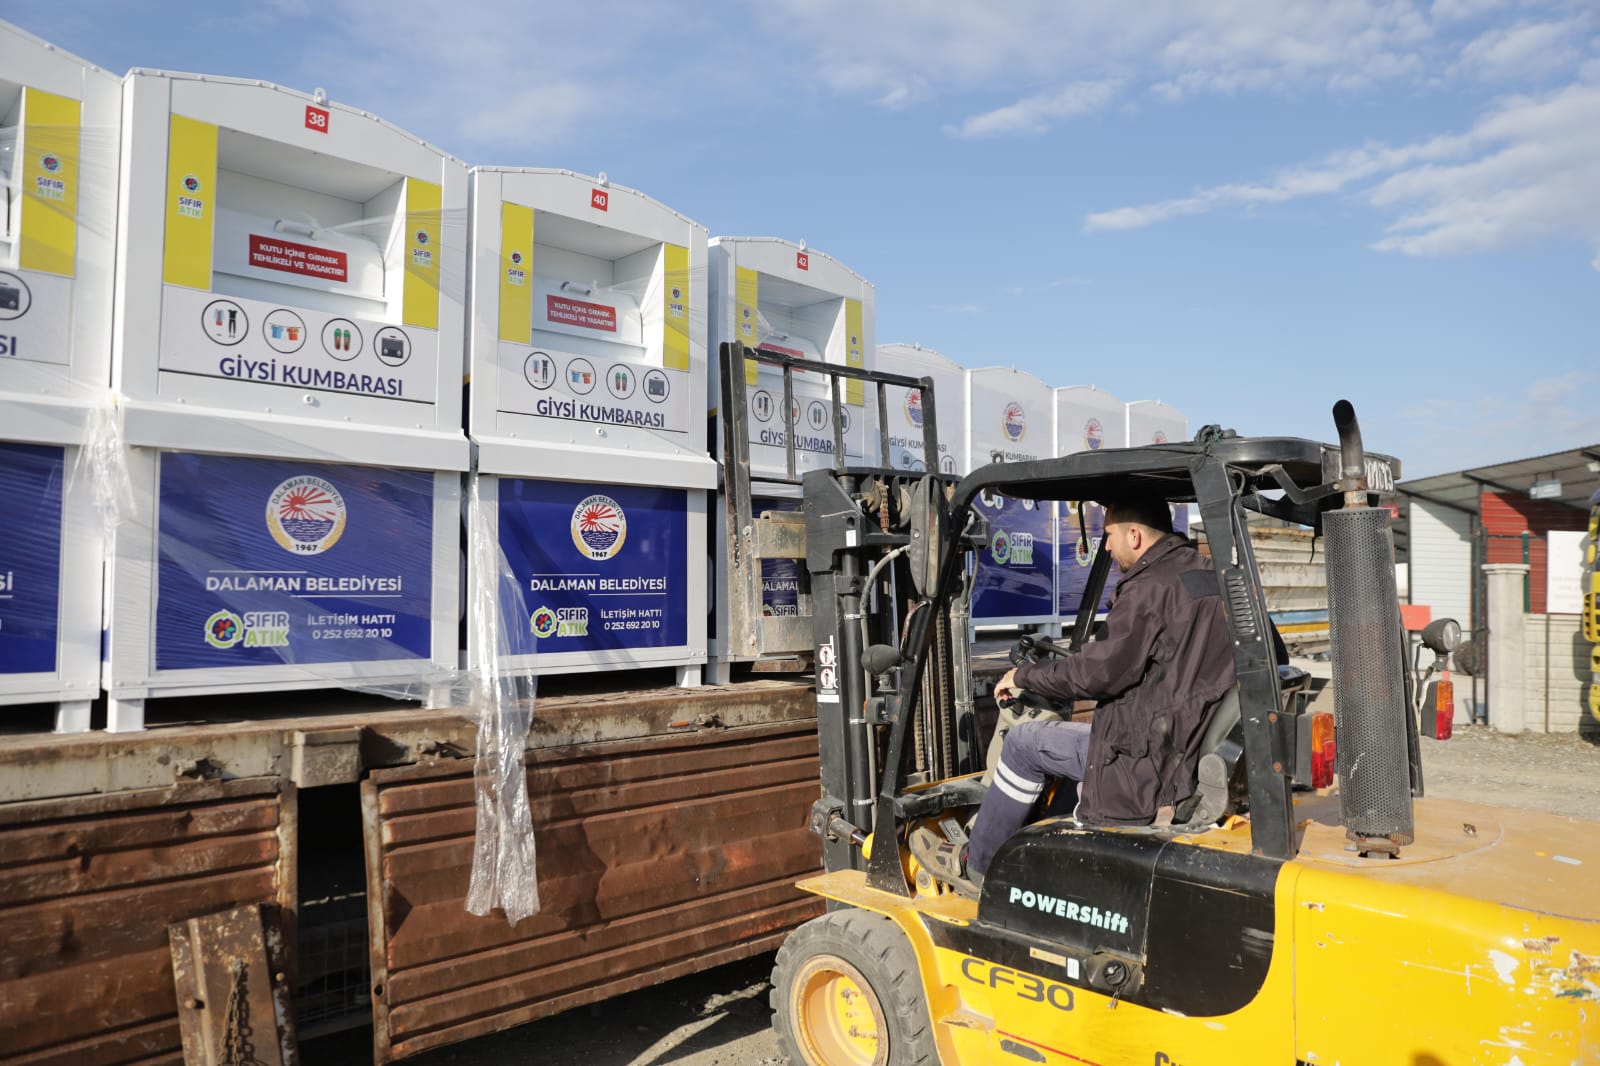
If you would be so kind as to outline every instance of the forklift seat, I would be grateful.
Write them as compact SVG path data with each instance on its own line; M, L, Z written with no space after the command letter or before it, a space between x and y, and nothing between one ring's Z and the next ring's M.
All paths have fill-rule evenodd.
M1192 830L1200 830L1214 824L1235 811L1235 784L1242 786L1244 749L1242 719L1238 686L1234 685L1218 702L1207 725L1201 744L1196 793L1181 805L1175 815L1174 822ZM1279 685L1286 712L1309 686L1312 677L1308 672L1289 665L1278 665Z

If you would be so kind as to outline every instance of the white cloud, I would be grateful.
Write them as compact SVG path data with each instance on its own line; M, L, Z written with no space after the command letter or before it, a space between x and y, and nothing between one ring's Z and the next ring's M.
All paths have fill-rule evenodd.
M1581 55L1584 32L1590 20L1584 16L1567 21L1555 22L1520 22L1515 25L1488 30L1462 48L1456 71L1493 81L1538 80L1567 70Z
M1447 24L1481 18L1485 15L1511 6L1516 0L1434 0L1429 13L1433 21L1438 24Z
M329 87L344 102L375 110L458 153L538 149L569 141L593 122L613 131L621 124L684 115L689 100L683 89L698 68L691 46L705 36L707 14L698 9L646 4L633 0L593 0L583 5L521 3L516 0L481 0L442 8L429 0L394 0L379 6L356 0L329 0L313 10L306 0L271 0L271 11L294 33L294 19L312 19L317 32L306 34L301 64ZM709 85L722 75L714 71L703 76Z
M1266 4L1253 0L1146 0L1134 6L1118 0L1017 0L998 6L931 4L923 0L768 0L758 5L746 1L769 38L784 40L806 56L820 81L836 90L892 107L972 92L1011 91L1014 102L943 126L951 136L1035 135L1112 101L1098 98L1087 108L1079 95L1084 86L1112 84L1171 103L1199 95L1314 92L1363 93L1394 85L1420 88L1462 79L1502 83L1564 75L1594 47L1584 39L1596 16L1576 0L1281 0ZM1502 27L1491 23L1514 5L1522 20Z
M1059 289L1080 287L1092 284L1089 278L1074 275L1050 279L1038 284L1006 286L1000 290L1004 295L1015 297L1039 294Z
M1188 196L1088 214L1083 227L1089 232L1134 229L1218 209L1281 202L1306 197L1354 193L1375 208L1404 210L1373 247L1410 255L1442 255L1497 250L1545 238L1578 238L1600 247L1600 135L1600 85L1575 84L1542 96L1510 98L1493 107L1466 134L1443 136L1399 147L1372 144L1281 173L1264 182L1221 185L1200 189Z
M1074 118L1102 110L1112 101L1116 86L1111 81L1090 81L1070 84L1059 91L1027 97L1007 106L967 118L958 124L946 127L946 131L957 136L971 138L1010 133L1045 133L1054 122Z
M1417 457L1407 476L1416 477L1505 461L1518 457L1547 454L1600 442L1600 419L1586 402L1595 384L1592 371L1574 370L1531 380L1520 390L1502 390L1475 397L1459 399L1432 398L1401 412L1406 422L1407 455Z
M537 143L552 142L568 132L585 116L595 110L596 100L592 92L576 82L560 80L513 91L486 107L469 112L459 128L466 137L477 143L498 143L508 140Z
M1149 0L1133 6L1116 0L1016 0L1004 5L929 4L921 0L887 0L865 5L852 0L769 0L757 10L771 31L805 42L815 54L822 76L835 87L897 100L998 84L1048 83L1068 72L1070 81L1094 80L1135 69L1151 71L1168 94L1329 83L1354 71L1376 78L1397 76L1413 69L1413 54L1434 35L1426 9L1415 0L1282 0L1269 4L1240 0L1212 0L1204 5L1176 0Z

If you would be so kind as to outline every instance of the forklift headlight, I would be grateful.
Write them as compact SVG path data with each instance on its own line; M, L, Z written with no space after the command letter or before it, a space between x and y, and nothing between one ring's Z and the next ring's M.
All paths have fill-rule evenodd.
M1462 631L1458 622L1451 618L1441 618L1432 622L1424 628L1421 634L1421 641L1427 648L1441 655L1453 653L1461 643Z

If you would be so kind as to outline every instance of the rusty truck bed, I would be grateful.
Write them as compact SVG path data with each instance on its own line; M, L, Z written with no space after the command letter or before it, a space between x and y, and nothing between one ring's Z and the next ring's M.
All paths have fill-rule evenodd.
M819 906L791 885L820 866L820 844L805 826L818 781L813 692L808 682L765 680L718 687L541 695L527 749L542 910L517 924L465 912L474 834L473 724L459 712L408 709L327 695L275 697L232 721L171 721L137 734L0 735L0 1064L183 1061L167 928L174 922L250 904L263 905L291 946L289 982L304 991L327 962L321 949L294 952L314 937L330 869L357 863L344 895L367 950L345 964L343 998L373 1025L375 1060L389 1061L770 949Z

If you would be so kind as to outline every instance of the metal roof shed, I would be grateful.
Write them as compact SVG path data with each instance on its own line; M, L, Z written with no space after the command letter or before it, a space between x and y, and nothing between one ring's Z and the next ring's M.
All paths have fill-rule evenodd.
M1478 567L1485 562L1527 561L1539 571L1529 585L1539 593L1530 597L1530 609L1543 602L1543 535L1553 529L1582 529L1590 495L1600 486L1600 444L1401 482L1396 486L1403 503L1396 525L1397 560L1410 563L1411 602L1428 604L1440 613L1462 612L1455 615L1465 628L1477 628L1480 600L1474 585ZM1526 560L1522 560L1524 530L1529 534Z

